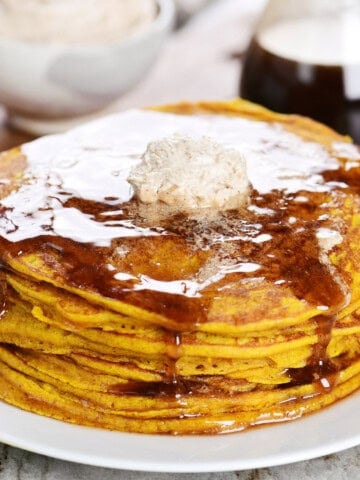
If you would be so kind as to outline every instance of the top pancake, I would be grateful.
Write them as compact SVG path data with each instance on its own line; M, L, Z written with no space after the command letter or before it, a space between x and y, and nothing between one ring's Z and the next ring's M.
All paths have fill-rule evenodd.
M5 268L37 281L42 281L79 296L92 303L147 323L163 326L177 331L196 330L234 333L245 328L258 329L302 323L313 317L353 312L360 305L360 254L358 244L359 220L359 153L346 139L310 120L295 116L279 116L253 104L239 100L229 103L183 104L150 111L133 111L97 121L63 135L47 137L1 156L2 192L2 212L0 230L0 256ZM149 142L178 132L197 138L206 134L219 143L239 149L246 157L252 189L249 207L239 210L216 214L204 212L187 215L165 209L161 205L148 209L137 202L126 179L130 169L140 158Z

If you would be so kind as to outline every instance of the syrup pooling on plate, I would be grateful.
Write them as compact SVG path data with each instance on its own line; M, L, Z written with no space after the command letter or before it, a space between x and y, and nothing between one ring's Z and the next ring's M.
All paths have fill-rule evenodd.
M330 267L326 251L318 241L319 230L346 234L346 224L339 218L334 221L329 215L330 207L336 207L338 199L356 189L358 172L355 166L349 170L322 147L287 132L279 125L217 115L197 117L133 111L104 119L74 130L66 135L44 138L22 147L28 163L20 182L2 202L1 235L0 247L6 270L7 252L16 258L30 252L43 252L43 259L71 286L125 302L174 320L174 330L169 332L168 349L169 366L164 374L164 386L151 384L149 393L184 394L184 384L176 373L177 355L181 355L181 332L192 330L200 323L212 321L211 309L218 291L227 291L236 296L248 295L247 285L266 281L274 290L287 288L297 298L319 309L319 313L327 328L333 324L335 315L349 300L348 278L341 269ZM196 139L207 135L226 147L239 149L246 159L252 189L249 206L237 211L221 212L214 216L212 212L196 211L186 215L164 209L160 204L150 212L137 202L127 181L130 169L139 162L149 142L179 133ZM326 347L330 336L319 333L323 353L310 356L310 371L318 375L319 362L326 362ZM144 393L145 385L132 383L128 388L118 388L122 394ZM246 312L239 312L228 320L235 323L246 322ZM182 258L191 259L185 265Z

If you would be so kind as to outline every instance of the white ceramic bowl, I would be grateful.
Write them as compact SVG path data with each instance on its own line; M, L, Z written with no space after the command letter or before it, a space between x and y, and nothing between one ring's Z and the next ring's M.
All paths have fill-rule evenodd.
M8 109L15 123L29 127L32 121L46 121L68 119L89 114L105 108L145 76L145 74L154 61L173 24L175 9L173 0L158 0L158 14L155 20L146 28L116 43L100 45L81 45L49 44L7 39L0 39L0 100Z

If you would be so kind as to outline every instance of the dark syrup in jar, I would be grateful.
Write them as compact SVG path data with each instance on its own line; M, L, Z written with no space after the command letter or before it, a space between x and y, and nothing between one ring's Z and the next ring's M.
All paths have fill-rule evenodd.
M243 70L240 87L240 95L244 98L263 105L273 110L284 113L296 113L311 117L326 124L342 134L349 135L360 145L360 18L342 18L340 15L339 19L318 18L310 19L301 19L277 23L254 36L243 62Z

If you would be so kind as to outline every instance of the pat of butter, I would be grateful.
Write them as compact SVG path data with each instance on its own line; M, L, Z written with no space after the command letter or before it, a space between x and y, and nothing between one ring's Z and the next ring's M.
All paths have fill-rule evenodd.
M204 208L210 208L220 211L239 208L247 205L249 200L250 183L247 176L245 159L238 150L225 148L208 137L194 139L181 135L175 135L149 143L140 163L131 170L128 180L134 188L136 197L142 202L146 204L162 202L180 211L186 211Z

